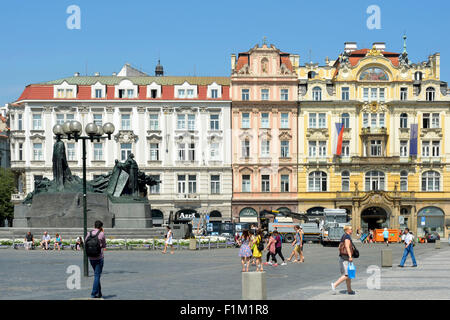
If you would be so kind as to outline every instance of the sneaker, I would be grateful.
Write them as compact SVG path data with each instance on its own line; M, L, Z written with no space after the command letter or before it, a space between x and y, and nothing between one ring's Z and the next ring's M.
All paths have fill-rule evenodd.
M332 281L331 286L333 294L336 294L336 289L333 282Z
M262 264L264 265L268 265L270 263L266 262L264 263Z
M276 267L279 265L276 263L274 263L273 266Z
M402 267L403 269L403 265L398 265L398 267Z
M348 295L355 295L355 291L351 291L346 293L350 294Z
M282 266L287 265L287 264L288 263L284 262L281 264Z
M412 267L417 267L417 265L412 265Z
M272 262L268 262L267 264L272 265Z

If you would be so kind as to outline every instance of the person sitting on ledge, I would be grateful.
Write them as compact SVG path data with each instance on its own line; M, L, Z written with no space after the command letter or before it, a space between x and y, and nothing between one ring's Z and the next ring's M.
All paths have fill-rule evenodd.
M45 231L40 244L43 249L48 250L49 248L49 246L51 238L49 234Z
M24 245L26 250L33 249L34 239L32 234L30 233L32 232L27 232L26 236L24 240Z

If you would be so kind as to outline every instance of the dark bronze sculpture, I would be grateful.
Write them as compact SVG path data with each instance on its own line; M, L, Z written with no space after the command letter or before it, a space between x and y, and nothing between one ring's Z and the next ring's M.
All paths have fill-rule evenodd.
M62 191L64 188L65 182L71 179L72 175L69 167L67 162L64 142L59 137L54 145L52 158L53 166L53 172L54 182L58 191Z

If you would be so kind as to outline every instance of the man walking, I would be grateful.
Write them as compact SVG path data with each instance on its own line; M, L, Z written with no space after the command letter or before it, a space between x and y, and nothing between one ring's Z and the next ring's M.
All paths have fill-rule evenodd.
M408 228L405 228L405 242L404 240L405 247L402 259L399 265L397 266L402 267L404 267L405 262L408 255L409 254L411 255L412 263L413 263L412 267L417 267L417 263L415 259L413 247L414 247L414 238L412 234L410 233Z
M388 247L388 241L389 233L387 228L384 228L383 235L384 241L387 245Z
M101 298L102 296L100 280L101 274L103 269L104 261L103 249L106 248L106 241L103 228L103 223L98 220L94 223L95 229L88 234L85 239L85 249L91 265L94 271L94 279L93 288L91 294L91 298Z

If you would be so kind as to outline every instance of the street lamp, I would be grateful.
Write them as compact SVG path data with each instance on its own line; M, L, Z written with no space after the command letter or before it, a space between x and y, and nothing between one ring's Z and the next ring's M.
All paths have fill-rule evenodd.
M82 136L82 124L75 120L67 121L61 125L57 123L53 128L53 132L57 137L58 139L62 139L65 134L65 138L69 140L74 139L75 141L82 140L82 149L83 171L83 210L84 238L87 234L87 200L86 193L87 195L86 180L86 140L94 141L94 139L100 142L100 139L105 137L103 136L105 133L109 141L111 137L115 130L113 123L106 123L102 126L92 123L88 123L85 128L86 136ZM89 274L88 262L86 250L83 250L83 259L84 275L86 278Z

